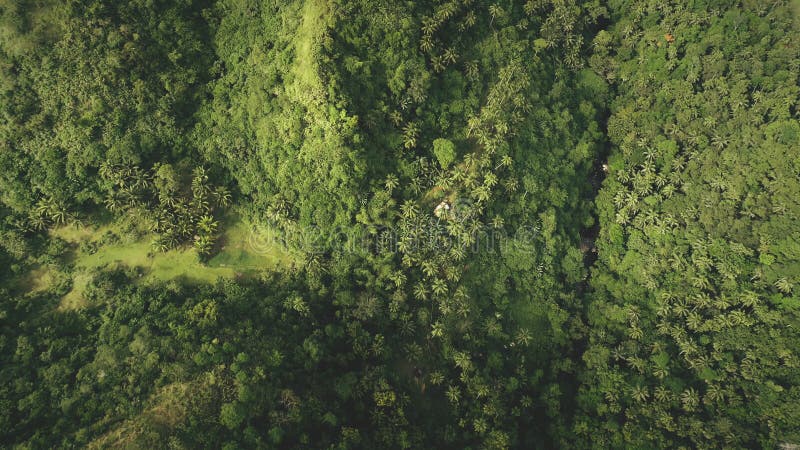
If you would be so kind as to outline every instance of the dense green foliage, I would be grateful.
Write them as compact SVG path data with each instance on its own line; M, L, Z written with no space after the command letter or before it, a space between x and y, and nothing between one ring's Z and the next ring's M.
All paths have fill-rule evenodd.
M594 69L619 83L607 129L615 148L609 163L610 173L597 199L601 225L590 310L590 346L583 358L587 365L581 398L586 416L578 420L575 428L586 440L611 446L719 446L775 448L778 444L800 442L800 297L795 285L800 274L800 201L800 160L799 85L800 55L790 5L751 3L739 8L719 9L667 7L663 3L642 1L636 15L629 16L629 5L621 1L612 12L618 23L595 37Z
M800 173L800 5L796 1L510 0L494 1L252 0L0 1L0 447L310 448L769 448L800 444ZM104 249L148 240L140 260L167 254L193 256L182 277L145 276L144 263ZM224 227L250 227L248 258L279 251L288 256L268 267L237 267ZM217 253L231 275L214 283L190 282L192 266L207 269ZM121 256L110 262L84 264L95 254Z

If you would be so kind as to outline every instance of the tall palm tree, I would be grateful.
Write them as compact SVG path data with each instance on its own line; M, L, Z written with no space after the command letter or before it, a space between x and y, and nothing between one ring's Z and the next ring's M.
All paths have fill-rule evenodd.
M229 189L223 186L219 186L214 190L213 194L216 204L220 207L224 208L230 205L232 198L231 193Z
M497 183L497 177L495 174L491 173L487 173L484 177L484 185L485 185L490 188L496 185Z
M435 278L432 284L432 291L435 295L440 296L446 294L448 290L446 282L443 279Z
M28 222L30 226L33 230L38 231L44 230L47 226L48 222L46 216L41 214L32 214L29 219Z
M419 133L418 127L414 122L410 122L403 128L404 136L404 147L407 149L411 149L415 147Z
M504 14L504 12L501 6L497 4L493 4L489 6L488 10L491 18L489 26L492 27L493 25L494 20L500 17Z
M197 236L194 241L194 247L202 257L203 256L207 255L210 251L213 245L213 240L210 236L204 235L202 236Z
M53 203L53 207L50 213L50 216L54 223L58 225L62 225L67 222L70 217L68 213L65 205Z
M419 281L415 286L413 292L415 298L422 301L427 299L428 295L428 289L426 283Z
M198 229L205 234L212 234L216 231L217 227L217 222L209 215L203 215L199 220L197 225Z
M512 158L508 155L503 155L499 163L495 168L496 171L500 166L509 167L511 166L513 162Z
M123 205L123 200L120 194L115 191L109 193L104 201L104 203L107 209L112 212L115 212L121 209Z
M386 179L384 183L385 188L388 193L391 194L393 190L399 186L399 180L397 176L393 174L391 174L386 177Z
M474 189L472 192L473 197L479 202L484 202L489 200L491 193L490 189L486 185L480 186Z

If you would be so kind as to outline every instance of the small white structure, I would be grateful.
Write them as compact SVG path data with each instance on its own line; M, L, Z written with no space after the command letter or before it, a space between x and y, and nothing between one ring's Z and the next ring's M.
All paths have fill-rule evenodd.
M448 212L450 211L451 207L449 203L445 200L443 200L434 210L434 215L439 218L440 218Z
M609 167L607 163L603 163L605 164L602 164L602 168L603 172L608 173L609 171Z

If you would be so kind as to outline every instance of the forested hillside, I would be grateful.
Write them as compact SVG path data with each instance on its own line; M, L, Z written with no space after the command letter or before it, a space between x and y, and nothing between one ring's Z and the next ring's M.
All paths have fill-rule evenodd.
M449 0L402 2L364 0L0 0L0 448L489 448L793 448L800 445L800 141L800 5L796 0L757 1L553 0Z
M796 356L800 343L797 279L800 268L800 142L797 22L790 4L752 2L737 8L699 8L642 1L610 10L615 25L596 34L592 68L617 83L618 97L611 103L607 134L614 145L608 164L609 174L596 200L600 218L599 262L594 266L589 311L589 347L583 357L586 365L581 392L581 414L574 428L586 441L616 447L682 446L767 448L800 441L800 364ZM598 437L598 428L608 430Z

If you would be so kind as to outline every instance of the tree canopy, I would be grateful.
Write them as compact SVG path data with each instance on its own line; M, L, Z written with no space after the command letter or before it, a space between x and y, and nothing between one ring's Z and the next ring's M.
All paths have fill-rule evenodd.
M527 1L243 0L107 1L0 0L0 447L18 448L472 448L795 448L800 442L800 9L798 1L531 0Z

